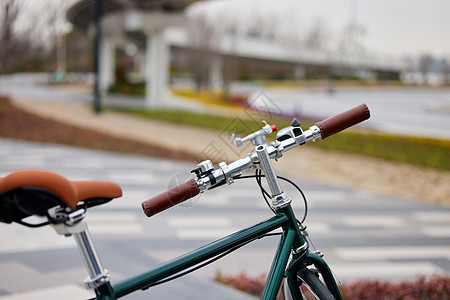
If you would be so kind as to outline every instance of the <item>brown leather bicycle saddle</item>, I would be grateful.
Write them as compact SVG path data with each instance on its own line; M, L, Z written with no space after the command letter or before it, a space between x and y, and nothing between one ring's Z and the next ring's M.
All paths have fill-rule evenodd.
M77 209L77 204L82 201L88 203L97 199L109 200L122 196L122 190L120 186L114 182L102 181L70 181L60 174L44 170L19 170L11 173L4 177L0 177L0 221L8 223L19 220L32 215L44 216L49 208L59 205L63 207L67 207L73 210Z

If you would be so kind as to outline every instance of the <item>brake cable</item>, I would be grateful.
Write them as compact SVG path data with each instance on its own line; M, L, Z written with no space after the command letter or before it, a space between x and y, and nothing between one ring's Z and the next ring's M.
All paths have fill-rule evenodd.
M263 186L262 183L261 178L265 177L265 175L261 174L263 172L259 169L255 170L255 175L247 175L235 177L232 179L240 179L255 178L261 191L263 197L266 203L273 213L277 214L276 213L274 209L271 207L268 198L272 197L270 195ZM303 200L304 204L304 214L300 222L297 218L297 223L300 224L304 223L307 217L308 211L308 205L307 200L305 195L299 186L295 183L289 179L282 176L277 176L278 179L285 181L294 186L297 191L299 192Z

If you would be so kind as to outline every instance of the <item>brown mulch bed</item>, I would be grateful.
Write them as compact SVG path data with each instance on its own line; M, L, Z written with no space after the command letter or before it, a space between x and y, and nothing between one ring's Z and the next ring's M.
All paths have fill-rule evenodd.
M12 104L10 99L0 95L0 137L12 138L16 139L53 144L62 144L99 150L103 150L144 155L177 159L184 159L191 156L187 153L167 149L157 145L153 145L129 139L114 136L92 130L72 126L53 120L37 116L19 109Z

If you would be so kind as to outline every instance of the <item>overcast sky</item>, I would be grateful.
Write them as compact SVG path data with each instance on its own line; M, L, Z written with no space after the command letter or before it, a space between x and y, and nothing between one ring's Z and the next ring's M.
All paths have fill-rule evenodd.
M223 15L233 17L240 15L242 19L251 18L252 15L265 13L281 17L277 23L280 28L299 28L300 31L319 19L331 33L331 39L337 39L342 33L342 29L351 19L363 25L366 30L363 38L363 42L369 52L384 56L389 55L401 56L406 55L418 55L429 53L435 56L450 59L450 0L307 0L206 0L191 5L191 9L198 9L198 6L205 7L210 11L218 11ZM65 1L66 7L77 0L49 0L42 1L28 0L27 5L35 11L42 8L43 3L62 3L59 1Z
M436 56L450 58L450 0L308 0L210 0L211 3L201 3L195 5L209 5L213 11L213 6L218 7L222 12L229 9L230 15L237 13L243 14L247 13L250 17L256 11L275 13L286 16L286 24L295 17L303 25L318 18L328 25L335 37L350 19L354 19L365 27L366 31L364 38L364 43L370 52L385 55L419 55L425 53L430 53Z

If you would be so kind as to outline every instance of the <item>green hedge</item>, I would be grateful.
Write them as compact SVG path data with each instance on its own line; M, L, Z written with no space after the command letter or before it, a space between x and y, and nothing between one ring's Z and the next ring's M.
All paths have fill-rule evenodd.
M315 146L323 148L360 154L420 166L428 167L440 170L450 170L450 141L446 140L429 139L423 138L393 135L378 133L357 133L349 131L340 133L326 139L320 143L316 143Z
M362 132L347 130L317 143L311 143L314 147L318 147L328 149L369 156L423 167L427 167L439 170L450 170L450 141L446 140L430 139L397 135L385 134L377 132L367 131ZM248 133L260 129L263 124L256 120L197 113L189 111L175 110L151 110L132 108L116 108L110 107L107 109L131 114L145 118L149 118L174 123L188 125L221 131L225 130L234 122L239 119L237 124L241 126L239 133ZM272 119L266 118L267 123L275 123L279 129L288 126L291 120L280 118L276 118ZM302 122L302 128L307 129L313 123L310 121Z

